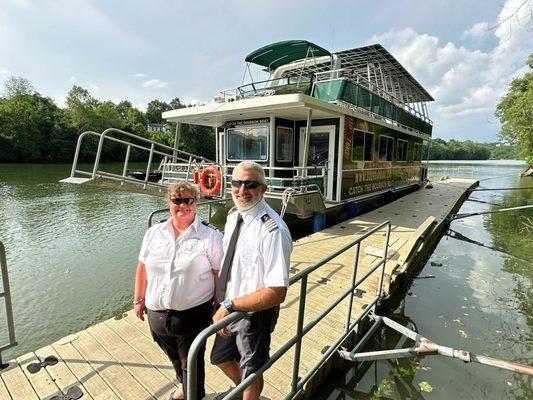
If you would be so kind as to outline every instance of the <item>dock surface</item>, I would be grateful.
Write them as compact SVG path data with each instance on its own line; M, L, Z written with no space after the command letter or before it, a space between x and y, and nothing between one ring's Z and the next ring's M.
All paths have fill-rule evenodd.
M13 400L49 399L66 393L72 387L79 387L83 393L82 399L162 399L177 386L171 363L152 339L147 324L136 318L132 312L128 312L120 319L110 319L11 361L8 368L0 372L0 399ZM434 216L434 226L442 226L444 219L461 205L467 189L477 184L474 180L453 179L434 183L433 189L424 188L368 213L295 241L291 261L291 276L324 258L371 228L388 219L392 224L385 274L387 283L393 291L397 275L411 258L411 253L418 248L414 239ZM307 293L305 323L313 320L329 305L350 287L355 252L351 249L328 262L309 276ZM348 303L346 298L304 337L298 376L304 376L322 355L322 350L336 341L344 331ZM281 310L276 329L272 336L271 355L296 333L300 288L298 283L291 286ZM290 390L294 356L294 347L266 372L262 399L283 399ZM357 277L362 276L383 252L385 230L362 241ZM207 342L206 383L207 399L214 399L231 387L231 382L220 370L210 364L208 359L213 340L213 336ZM356 318L364 306L370 302L378 289L379 268L358 289L352 309L352 321ZM27 368L29 364L42 361L51 354L60 361L55 365L50 365L31 375ZM440 235L434 234L433 240L440 240Z

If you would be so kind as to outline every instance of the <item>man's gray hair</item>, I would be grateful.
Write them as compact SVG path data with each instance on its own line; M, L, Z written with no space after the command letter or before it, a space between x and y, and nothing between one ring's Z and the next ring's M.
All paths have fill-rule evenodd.
M234 169L232 174L233 178L235 178L235 174L237 170L248 171L252 171L256 173L258 178L259 183L264 184L265 184L265 174L263 168L257 163L253 161L250 161L246 160L248 161L243 161L238 164Z

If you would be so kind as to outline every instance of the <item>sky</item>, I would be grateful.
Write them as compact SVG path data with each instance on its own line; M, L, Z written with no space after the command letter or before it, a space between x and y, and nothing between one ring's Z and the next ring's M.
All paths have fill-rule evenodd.
M433 136L446 139L494 141L501 126L493 114L498 100L505 94L512 79L525 73L527 56L533 52L533 0L384 0L378 1L250 0L220 1L144 0L0 0L0 83L10 76L20 76L29 80L38 92L54 99L59 106L64 106L66 95L75 83L87 89L98 99L115 101L129 100L138 108L145 109L148 102L154 99L168 101L177 96L186 104L212 100L221 90L233 88L241 84L245 70L244 57L255 49L279 40L306 39L333 52L378 43L383 45L428 91L437 101L427 104L434 123Z

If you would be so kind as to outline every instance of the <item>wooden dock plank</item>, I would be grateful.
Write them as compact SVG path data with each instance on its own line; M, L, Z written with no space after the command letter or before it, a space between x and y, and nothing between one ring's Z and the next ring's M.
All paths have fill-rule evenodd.
M30 383L39 398L45 400L57 395L61 395L59 388L52 379L47 370L48 367L41 368L38 372L31 374L27 368L30 363L39 363L41 362L34 353L28 353L22 356L21 356L16 359L22 371Z
M55 349L50 345L40 349L35 352L41 361L48 356L55 356L58 360L58 364L47 366L46 369L55 383L63 393L66 393L68 389L75 386L80 388L84 394L84 398L92 399L92 397L82 385L78 381L74 374L70 370L65 362L61 358Z
M142 387L124 367L119 363L86 331L80 331L78 340L72 342L73 345L88 362L91 366L103 379L112 391L118 395L121 399L153 399L152 395Z
M13 399L17 399L40 400L29 381L26 377L17 361L11 361L8 367L1 372L2 379L10 394Z
M176 389L176 386L164 375L139 353L119 336L105 323L100 323L87 329L87 331L114 359L118 363L134 377L136 381L142 385L146 391L158 398L171 391Z
M12 400L12 398L2 378L2 376L0 373L0 400Z
M102 399L119 400L119 398L96 371L90 365L77 350L72 344L70 340L77 340L79 335L73 335L51 345L84 389L84 393L96 400Z

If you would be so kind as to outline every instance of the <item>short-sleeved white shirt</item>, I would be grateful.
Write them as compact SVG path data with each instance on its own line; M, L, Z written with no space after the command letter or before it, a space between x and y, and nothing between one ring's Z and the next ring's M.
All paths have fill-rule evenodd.
M260 202L249 210L242 212L243 221L236 246L230 277L226 289L226 298L231 299L245 295L266 287L289 287L289 277L290 255L292 251L292 239L288 228L281 217L262 199ZM230 239L236 225L238 210L235 209L229 213L225 227L224 242L224 254L226 254ZM272 230L272 224L263 222L262 218L266 213L271 218L277 227Z
M145 304L148 309L155 310L186 310L206 302L214 296L214 281L213 272L220 269L223 253L221 232L209 226L204 225L196 216L194 221L189 228L174 240L171 220L157 224L149 228L144 237L138 260L144 263L147 277L147 285L145 295Z

